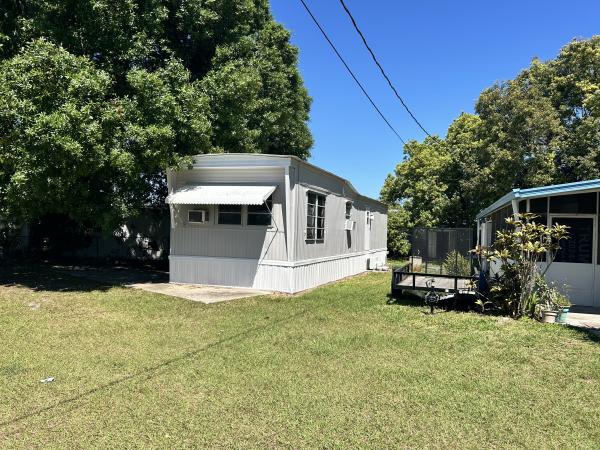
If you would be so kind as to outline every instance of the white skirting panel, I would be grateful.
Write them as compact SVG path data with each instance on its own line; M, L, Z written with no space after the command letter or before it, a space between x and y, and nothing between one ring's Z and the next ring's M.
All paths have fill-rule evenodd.
M381 264L385 263L386 253L385 249L357 254L343 255L338 257L295 263L268 261L260 262L254 259L181 256L170 255L170 281L177 283L204 284L243 287L249 287L257 289L294 293L366 271L368 258Z
M342 255L334 259L330 259L323 261L317 261L309 263L302 263L294 267L293 280L293 292L297 292L312 288L323 284L361 273L367 270L367 259L371 258L372 261L379 260L382 265L385 261L387 251L383 251L349 255Z
M170 282L181 283L219 285L237 287L247 287L266 290L289 292L291 268L278 266L264 265L259 265L256 259L233 258L201 257L177 256L171 255L169 258L170 262Z

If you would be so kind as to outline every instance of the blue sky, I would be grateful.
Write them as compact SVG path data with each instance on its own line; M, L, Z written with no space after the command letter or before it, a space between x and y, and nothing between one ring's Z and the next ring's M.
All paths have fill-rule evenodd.
M574 38L587 38L600 33L600 4L598 0L565 1L549 0L458 1L444 0L401 1L385 0L345 0L347 4L390 78L411 109L431 134L445 135L448 125L463 111L471 113L480 91L498 81L512 78L536 56L544 60L554 58L562 47ZM377 197L386 176L402 158L402 144L376 113L350 77L310 19L299 0L270 0L275 18L292 32L292 41L300 49L300 70L313 101L310 124L315 141L310 162L349 179L364 195ZM403 139L423 139L424 134L410 119L381 76L337 0L305 0L338 49Z

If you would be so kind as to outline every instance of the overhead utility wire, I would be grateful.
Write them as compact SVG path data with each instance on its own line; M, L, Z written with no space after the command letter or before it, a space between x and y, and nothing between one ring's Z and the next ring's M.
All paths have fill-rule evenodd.
M367 42L365 37L358 26L352 14L344 2L344 0L339 0L345 11L349 17L355 29L361 38L365 46L369 52L373 60L381 72L381 73L387 82L394 93L408 113L415 122L427 136L431 136L429 133L417 119L399 94L376 57L374 53L371 48Z
M313 21L345 67L346 69L375 109L388 126L393 132L400 140L404 145L405 142L398 132L395 129L375 103L366 90L357 78L346 62L337 49L324 30L311 11L307 5L304 0L300 0L300 1L312 19Z

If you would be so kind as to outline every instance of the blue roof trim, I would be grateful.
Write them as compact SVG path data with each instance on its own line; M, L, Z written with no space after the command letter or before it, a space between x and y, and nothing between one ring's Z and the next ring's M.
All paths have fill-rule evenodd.
M476 219L479 219L500 208L511 202L514 199L523 199L554 195L580 191L600 189L600 179L569 183L545 186L525 189L514 189L510 192L502 197L491 205L481 211L477 214Z
M518 189L514 189L514 190L505 195L495 202L477 214L476 219L479 219L504 206L512 201L516 196Z

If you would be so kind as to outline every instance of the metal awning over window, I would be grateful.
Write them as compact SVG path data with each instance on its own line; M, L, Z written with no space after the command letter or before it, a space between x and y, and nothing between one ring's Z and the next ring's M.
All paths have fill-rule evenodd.
M276 186L239 185L189 185L181 188L167 196L166 203L173 204L221 205L262 205L269 198L276 188Z

